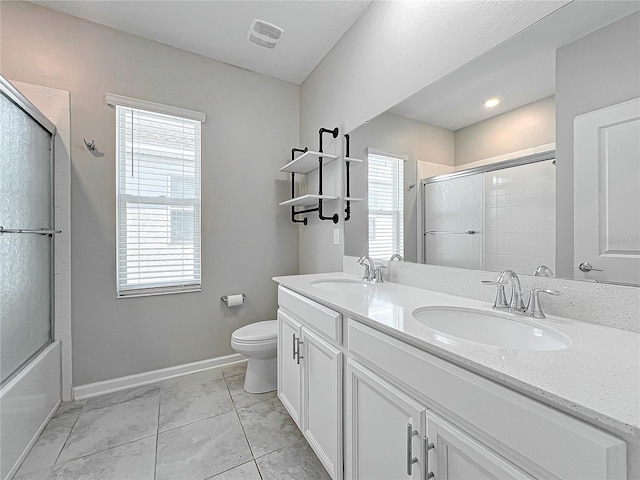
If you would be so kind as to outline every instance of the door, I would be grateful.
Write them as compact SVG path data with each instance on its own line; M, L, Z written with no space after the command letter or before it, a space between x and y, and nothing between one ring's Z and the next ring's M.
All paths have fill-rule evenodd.
M327 470L333 480L342 480L342 352L303 326L302 333L301 361L303 368L303 415L302 430L309 443Z
M427 415L427 441L429 446L427 462L428 475L432 473L437 480L477 480L492 479L496 480L521 479L532 479L530 477L500 457L495 454L463 432L429 411Z
M574 271L576 279L589 279L636 284L640 283L640 161L640 98L577 116L574 125Z
M345 466L346 478L353 480L386 480L423 479L425 471L424 457L425 416L426 408L360 365L349 359L347 363L347 394L345 426L347 432Z
M53 302L52 288L53 270L53 182L52 167L53 125L49 130L27 112L34 108L20 101L20 97L2 77L2 94L0 98L0 290L0 364L1 382L5 383L28 364L29 360L44 348L52 339L51 325Z
M481 233L483 232L483 175L469 175L438 181L427 180L422 186L424 223L423 240L424 263L451 267L482 268L483 254L483 241Z
M279 308L278 313L278 350L277 354L278 376L277 380L278 386L278 397L289 413L297 425L301 426L300 420L301 402L301 370L298 357L298 348L300 340L301 325L288 314Z

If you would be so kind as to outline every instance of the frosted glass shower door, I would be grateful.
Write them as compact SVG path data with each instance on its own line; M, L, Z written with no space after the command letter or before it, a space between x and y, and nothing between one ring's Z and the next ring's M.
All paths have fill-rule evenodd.
M482 257L483 241L482 237L483 209L483 187L481 174L459 177L424 184L423 206L424 216L423 246L425 263L435 265L468 268L482 268Z
M18 371L51 340L52 290L52 235L23 232L18 230L48 230L52 229L52 134L44 128L3 93L0 97L0 224L6 233L0 233L0 370L2 383Z

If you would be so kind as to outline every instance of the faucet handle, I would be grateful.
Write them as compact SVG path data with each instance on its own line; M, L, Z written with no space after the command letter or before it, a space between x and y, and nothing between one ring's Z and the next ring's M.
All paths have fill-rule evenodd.
M505 289L504 291L505 284L497 280L494 281L490 280L482 280L482 283L486 285L492 285L497 286L497 290L493 308L496 309L509 309L509 304L506 298Z
M546 318L546 317L542 310L539 298L539 294L543 293L555 296L563 295L563 292L558 290L548 289L535 288L531 290L529 300L525 314L531 316L535 318L542 319Z
M384 279L382 273L382 268L386 269L387 267L383 265L377 265L375 269L373 281L375 283L384 283Z
M368 256L364 255L358 259L357 263L364 267L364 269L363 280L370 281L371 279L371 273L369 265L366 261Z

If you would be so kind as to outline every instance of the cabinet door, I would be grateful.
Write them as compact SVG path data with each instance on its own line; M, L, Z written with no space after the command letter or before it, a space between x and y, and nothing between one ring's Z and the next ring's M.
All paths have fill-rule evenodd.
M333 480L341 480L343 475L342 460L342 352L338 349L303 326L302 331L301 361L303 368L303 413L302 430L309 443L323 464Z
M347 407L345 426L347 431L346 442L346 477L352 480L383 480L424 479L424 463L425 407L415 401L368 370L349 359L347 363Z
M301 427L300 419L301 399L301 369L295 354L297 344L300 340L301 328L300 324L282 310L278 310L278 345L277 360L278 370L277 374L278 392L278 397L289 413L297 425Z
M505 480L510 479L528 479L532 478L506 461L460 430L429 411L427 415L427 440L429 444L433 444L428 453L427 469L434 474L437 480L465 480L472 479L476 480L491 479Z

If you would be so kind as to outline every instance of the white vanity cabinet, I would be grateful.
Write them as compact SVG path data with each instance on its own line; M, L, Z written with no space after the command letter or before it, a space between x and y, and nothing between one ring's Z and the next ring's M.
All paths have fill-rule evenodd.
M438 480L453 479L471 479L478 480L485 479L517 480L534 478L526 474L504 459L500 457L471 437L432 412L427 413L427 437L429 444L427 471L435 476Z
M295 320L284 311L278 310L278 321L277 370L278 395L279 399L288 411L295 423L301 428L301 370L297 356L297 349L301 336L301 324Z
M278 315L279 330L278 343L278 397L289 412L333 480L341 480L343 476L342 453L342 389L343 353L340 346L342 323L342 315L287 289L280 287L278 291L279 306Z
M369 480L373 478L418 478L426 480L433 474L437 480L494 478L503 479L552 478L584 480L626 479L626 445L622 440L518 393L355 321L348 320L348 377L345 416L347 438L345 456L347 478L351 480ZM417 434L409 441L406 429L410 422ZM416 457L413 471L406 470L409 456ZM375 471L387 467L388 476L376 476ZM426 426L418 419L421 414L426 417ZM366 422L385 426L366 426ZM385 459L393 465L383 467Z
M422 405L365 368L350 359L347 362L346 438L345 475L347 479L385 480L392 479L396 480L409 479L421 480L425 469L424 440L426 433L426 407Z
M493 479L528 479L532 478L492 452L480 443L429 410L425 406L362 366L350 359L347 366L347 390L346 455L345 460L346 478L352 480L398 480L405 479L426 480L434 477L439 480L451 479L468 480Z

